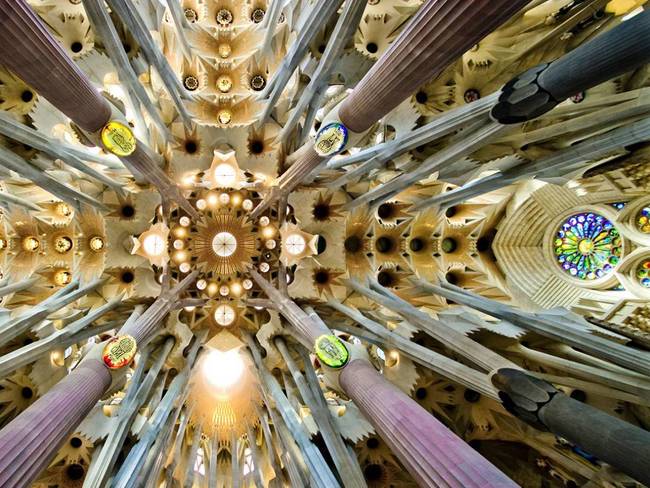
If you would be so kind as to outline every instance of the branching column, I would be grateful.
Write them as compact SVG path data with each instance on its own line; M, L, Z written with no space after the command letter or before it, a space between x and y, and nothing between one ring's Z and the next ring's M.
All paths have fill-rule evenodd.
M344 391L362 411L394 453L421 486L434 487L516 487L516 484L414 401L382 376L367 361L354 360L342 370L339 381Z
M302 335L316 341L307 347L315 351L324 369L334 384L338 381L341 388L357 405L415 479L424 487L512 487L516 486L510 479L449 430L434 417L375 370L365 357L349 344L343 344L319 318L305 312L289 298L282 295L254 270L252 276L286 319ZM345 354L344 363L336 368L327 363L327 354L337 355L337 350ZM326 342L324 348L320 341Z
M56 453L60 446L102 397L113 383L121 381L126 368L116 369L109 369L102 359L103 344L99 344L82 360L81 364L42 397L19 415L0 431L0 486L7 488L28 487ZM119 338L128 334L136 338L138 345L145 344L152 335L164 316L172 307L179 294L187 288L195 278L195 275L190 275L173 289L164 293L147 311L135 320L127 322L118 335Z
M427 0L387 51L380 58L339 107L338 118L345 128L355 134L362 134L425 83L441 73L449 65L529 2L525 0ZM320 154L310 146L282 176L279 182L279 191L271 192L254 212L255 217L268 208L281 194L287 194L334 154ZM344 143L337 151L344 150ZM306 144L313 146L313 141Z
M66 115L77 125L93 137L98 137L99 132L112 120L113 111L110 105L92 85L88 79L68 56L59 43L55 40L39 17L24 0L0 0L0 63L15 73ZM143 150L137 150L128 157L123 160L132 171L142 173L160 190L163 196L173 200L190 214L195 215L195 211L183 196L179 189ZM138 140L136 147L142 146Z
M58 450L60 445L85 417L110 386L112 379L110 372L101 361L94 359L84 362L53 388L0 431L0 486L7 488L27 487L47 465Z

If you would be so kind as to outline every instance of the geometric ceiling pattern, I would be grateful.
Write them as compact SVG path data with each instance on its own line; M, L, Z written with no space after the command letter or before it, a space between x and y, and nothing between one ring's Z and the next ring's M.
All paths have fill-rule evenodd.
M650 8L641 0L0 0L0 486L7 487L458 487L630 487L650 484Z

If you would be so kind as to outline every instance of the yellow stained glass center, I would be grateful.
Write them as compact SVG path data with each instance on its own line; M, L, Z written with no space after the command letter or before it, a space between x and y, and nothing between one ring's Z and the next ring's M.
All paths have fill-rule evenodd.
M592 240L588 239L584 239L579 242L578 247L579 251L584 255L588 255L592 252L594 248L594 244Z

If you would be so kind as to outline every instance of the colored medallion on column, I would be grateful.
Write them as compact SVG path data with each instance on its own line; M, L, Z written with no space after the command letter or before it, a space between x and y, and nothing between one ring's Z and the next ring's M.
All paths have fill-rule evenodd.
M119 157L129 156L136 150L136 140L131 129L127 126L117 121L109 121L104 127L101 132L101 137L102 143L107 150Z
M349 353L345 345L339 338L334 335L322 335L315 341L315 353L321 363L333 369L339 369L346 365L349 359Z
M135 356L137 351L137 347L136 340L131 336L126 335L114 337L106 344L103 351L102 358L106 366L110 369L119 369L126 366L131 363Z
M314 147L316 153L322 156L332 156L342 151L345 147L348 141L348 129L342 124L338 122L333 122L320 129L316 136Z

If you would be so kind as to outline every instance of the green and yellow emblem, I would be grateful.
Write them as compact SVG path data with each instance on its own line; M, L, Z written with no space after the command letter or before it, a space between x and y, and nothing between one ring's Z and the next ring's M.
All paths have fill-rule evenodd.
M120 157L131 155L136 150L136 140L131 129L127 126L117 121L109 121L104 127L101 132L101 139L104 146L108 151Z
M131 363L135 356L137 351L137 347L136 340L130 335L116 336L108 342L105 346L102 354L102 358L106 366L110 369L119 369Z
M333 122L322 128L321 128L316 137L314 148L317 153L321 156L332 156L342 151L345 147L348 141L348 129L342 124L338 122Z
M346 365L349 359L349 353L344 343L339 338L334 335L322 335L315 341L315 353L321 363L333 369L339 369Z

